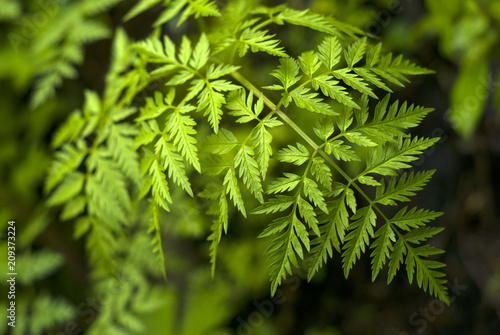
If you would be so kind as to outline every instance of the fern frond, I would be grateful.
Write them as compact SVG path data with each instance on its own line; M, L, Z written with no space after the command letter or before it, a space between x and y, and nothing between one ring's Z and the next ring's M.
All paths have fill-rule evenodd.
M168 177L172 179L177 184L183 188L190 196L193 196L193 192L188 178L185 171L185 166L181 157L174 148L171 143L169 143L165 137L166 136L162 136L155 145L155 152L158 157L163 161L163 165L164 171L168 171Z
M321 98L317 97L319 93L309 93L309 89L304 87L298 87L289 93L288 97L292 98L296 105L301 108L304 108L312 112L328 115L339 115L331 109L330 105L324 102ZM288 105L288 101L286 100L282 102L285 107L289 106Z
M184 106L187 108L176 108L173 113L166 118L165 126L170 138L173 139L173 144L188 162L200 173L201 168L198 156L197 139L193 136L197 134L195 129L196 123L187 113L195 109L195 106Z
M432 111L432 109L420 107L416 107L412 105L408 107L406 101L399 107L398 101L394 102L390 107L388 104L390 96L386 95L375 107L374 115L372 120L367 122L368 116L368 108L364 108L360 111L356 113L356 117L358 125L351 130L360 131L368 136L373 140L379 143L387 141L393 141L395 137L407 135L403 131L417 126L426 115ZM365 105L367 102L366 97L362 97L358 103Z
M437 212L421 209L413 208L408 211L408 207L403 207L390 221L401 229L409 231L412 228L416 228L422 226L431 221L442 215L444 213Z
M295 60L290 57L286 58L280 58L280 64L277 70L273 71L271 74L279 80L282 84L282 86L276 85L272 87L268 87L268 89L275 89L278 87L288 93L288 89L300 80L301 76L298 76L299 70L299 66Z
M239 39L235 42L239 44L238 48L239 52L239 57L243 57L247 52L250 47L251 52L255 52L262 51L274 56L281 57L285 57L288 55L284 52L283 47L278 46L281 41L273 39L274 35L267 35L268 31L262 30L258 30L252 27L250 27L242 31Z
M414 156L421 154L423 151L437 142L438 138L420 138L416 137L404 140L400 137L397 144L389 143L379 146L374 150L372 151L367 160L367 167L363 173L359 176L364 176L371 173L383 175L395 175L396 170L404 169L410 167L408 163L418 159Z
M323 187L329 191L333 190L332 189L332 174L330 169L325 163L324 159L319 157L315 157L312 161L311 170L312 174L316 179Z
M84 185L85 177L81 172L75 171L76 172L71 172L66 175L61 183L57 188L51 195L47 201L47 206L54 206L63 204L77 195L82 191Z
M370 248L374 249L371 255L372 259L371 263L372 265L372 282L376 279L380 271L385 264L388 257L390 257L390 254L393 250L393 244L396 240L396 235L389 222L380 227L374 234L375 239Z
M265 179L269 163L270 156L271 156L273 151L271 145L273 137L267 128L272 128L277 127L282 125L283 123L276 118L269 114L253 129L251 134L252 146L256 154L255 158L260 168L260 171L263 179Z
M212 64L208 66L206 74L207 79L211 80L219 78L234 72L238 70L240 66L229 65L225 64L219 64L216 66Z
M264 105L263 101L263 97L260 97L258 101L253 105L253 93L251 92L246 96L246 90L240 90L236 91L232 91L228 96L228 102L225 107L232 111L228 114L239 117L235 122L242 123L247 123L253 120L260 120L259 117L260 114L263 110Z
M348 47L347 51L345 51L345 58L347 62L349 68L351 68L355 65L362 59L365 54L367 45L367 41L366 37L363 38L356 41Z
M90 252L90 260L95 264L103 264L104 268L108 268L116 264L116 259L115 259L118 242L112 230L107 225L99 224L94 218L89 218L89 225L90 233L87 238L86 247Z
M335 37L326 37L323 41L318 47L319 57L320 60L327 69L327 70L331 71L335 65L339 63L340 59L340 55L342 48L337 38Z
M343 247L344 251L342 255L343 259L344 276L347 278L349 273L356 261L362 255L360 254L365 252L365 247L369 244L369 240L374 234L373 228L375 227L376 219L376 215L371 205L358 210L352 218L353 222L347 227L350 231L344 239L345 243Z
M234 160L235 168L239 168L239 177L243 179L244 184L248 187L257 200L262 203L264 201L263 196L263 190L259 172L258 165L253 156L255 155L253 150L247 145L242 145L240 149L236 154Z
M234 90L240 87L223 80L218 80L216 81L207 83L205 89L200 93L198 103L198 111L203 112L205 116L208 115L209 122L213 129L216 134L219 129L219 124L223 113L222 109L222 105L226 103L225 95L219 92L224 92Z
M443 253L443 251L428 245L424 245L416 248L411 247L410 245L405 243L408 251L405 262L410 284L413 282L413 275L415 272L416 279L418 286L438 298L449 305L449 298L447 294L446 280L442 278L446 275L436 269L444 268L444 264L423 258Z
M431 170L414 174L414 171L407 175L406 171L398 180L398 182L396 177L391 177L386 189L384 179L382 179L380 183L381 185L377 187L375 202L385 205L396 205L396 201L400 201L402 202L409 201L408 196L414 196L416 191L421 190L427 183L435 172L435 170Z
M323 212L328 213L328 211L324 198L323 193L319 189L317 184L312 179L306 178L305 178L303 182L303 189L304 193L308 198L315 206L323 211Z
M303 145L297 142L297 146L288 145L288 148L281 149L276 155L276 159L282 162L294 164L299 166L303 164L310 159L310 154L308 149Z
M332 23L332 21L324 16L319 14L313 13L307 10L303 11L294 10L289 8L287 8L282 11L274 18L277 23L284 22L282 21L295 25L302 26L318 31L326 33L332 35L341 35L337 29Z
M229 130L223 128L222 127L218 133L210 136L205 140L204 147L209 151L215 154L224 154L228 153L241 144L233 133Z
M217 16L221 16L217 6L215 2L210 0L174 0L170 5L167 1L169 8L163 12L154 24L154 26L158 26L163 24L169 21L176 16L182 11L182 13L178 21L177 26L179 26L184 22L191 16L194 16L196 19L200 17ZM144 8L149 7L149 3L148 6L144 6Z
M127 177L137 185L140 185L140 175L139 156L134 147L134 136L138 135L138 130L130 124L124 122L119 124L114 124L110 127L110 131L107 144L110 153Z
M236 177L236 173L233 167L228 169L228 170L224 178L224 184L227 194L229 194L230 198L239 211L246 217L246 212L243 199L242 198L239 186L238 185L238 181Z
M85 190L89 197L88 210L90 215L108 224L113 227L118 227L118 223L127 224L129 220L126 213L130 210L131 202L129 194L127 190L126 177L114 161L110 159L106 152L97 150L96 153L88 158L87 163L89 170L94 172L86 181Z
M336 100L340 103L349 107L359 109L360 107L356 104L343 86L339 85L339 81L333 80L333 77L329 75L322 75L312 79L312 85L315 90L320 89L323 94L331 98Z
M275 197L270 199L250 213L255 214L269 214L273 213L282 212L289 208L295 203L295 199L291 196L281 195L276 195Z
M140 1L136 3L124 17L122 20L127 21L139 15L153 7L162 1L163 0L140 0Z
M344 68L346 69L341 69L333 70L332 73L336 78L341 80L347 85L363 94L366 94L376 99L378 98L373 92L373 91L363 79L354 73L350 73L350 69Z
M307 76L311 78L312 78L314 74L319 69L321 65L320 60L317 54L313 51L307 51L309 52L305 52L298 58L300 67L303 73Z
M308 233L304 226L297 217L294 209L289 215L283 218L275 220L272 224L278 224L279 230L287 229L285 232L273 240L273 241L265 253L270 255L271 265L271 295L275 293L278 287L287 274L292 275L292 270L291 265L298 267L297 255L300 259L304 259L303 248L310 250ZM275 230L266 230L258 237L263 237L267 236L271 233L275 233Z
M274 193L276 194L294 190L301 181L302 179L301 177L295 174L291 173L284 173L284 177L280 177L278 178L269 185L267 192L270 193Z
M212 200L217 200L217 202L212 202L210 207L208 213L216 216L216 218L211 226L211 230L212 232L206 240L211 241L210 252L212 276L213 277L215 273L216 262L218 246L221 240L222 234L223 232L227 233L228 225L228 204L226 196L228 191L226 186L222 187L216 184L209 184L199 195L204 198Z
M19 274L17 278L23 285L28 285L33 283L37 280L48 276L64 264L64 258L61 254L45 249L44 249L32 254L22 254L18 256L18 265L17 269Z
M342 192L340 196L334 200L327 203L328 209L328 214L325 213L319 216L319 226L320 234L311 241L312 248L308 262L309 269L308 274L308 280L311 280L314 275L322 266L327 261L328 257L333 257L333 246L340 254L340 246L344 239L346 230L348 226L348 214L345 202L345 192Z
M337 160L341 160L349 162L350 161L359 161L360 159L352 149L350 146L342 144L344 143L344 142L340 140L335 140L337 141L328 142L325 147L325 152L328 154L333 154Z
M158 159L154 159L149 168L149 173L152 178L152 194L155 202L159 206L165 210L169 212L169 206L167 205L172 203L172 197L171 199L168 183L161 164Z
M29 333L35 335L40 335L50 331L55 326L60 323L67 322L73 318L74 318L77 312L73 305L69 302L61 298L55 298L51 297L45 293L41 293L37 298L32 306L30 315L29 328Z
M160 210L157 204L152 200L150 205L152 217L150 225L148 230L148 234L154 231L154 235L151 244L154 245L153 252L157 254L158 261L160 265L164 278L166 278L165 262L162 244L161 230L160 219Z

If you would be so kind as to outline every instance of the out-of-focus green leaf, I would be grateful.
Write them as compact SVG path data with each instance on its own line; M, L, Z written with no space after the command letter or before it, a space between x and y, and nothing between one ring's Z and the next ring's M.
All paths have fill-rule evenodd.
M451 106L450 109L450 120L455 130L466 139L471 138L480 120L489 90L488 69L487 61L484 59L478 62L465 64L462 68L454 85L450 97Z

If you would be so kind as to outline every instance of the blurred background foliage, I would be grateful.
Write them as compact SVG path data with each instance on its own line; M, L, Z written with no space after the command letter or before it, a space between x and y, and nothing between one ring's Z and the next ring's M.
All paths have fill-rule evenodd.
M146 220L139 220L134 234L120 236L120 264L122 276L110 278L91 271L82 240L74 239L78 234L71 222L62 222L59 211L45 207L44 180L53 155L50 144L56 130L72 111L81 106L85 88L102 92L110 54L110 38L117 27L123 25L133 40L147 36L160 8L155 7L131 21L123 23L123 18L136 1L95 0L0 0L0 227L5 233L8 220L16 220L17 293L17 325L12 334L253 334L257 335L288 334L324 335L355 334L498 334L500 330L500 227L499 217L500 199L500 75L499 68L500 0L452 0L448 1L416 0L291 0L289 6L328 14L359 27L384 43L385 49L400 53L435 71L436 75L414 78L409 86L397 92L398 98L436 109L417 131L426 136L441 136L441 141L414 164L417 168L438 169L434 177L414 203L446 213L437 223L446 229L434 243L448 252L442 258L450 284L451 306L443 306L401 276L387 288L383 277L371 283L368 276L369 260L362 258L347 281L343 276L338 255L310 284L299 270L273 297L269 297L267 264L263 255L267 242L255 238L267 224L252 216L244 225L232 225L229 238L222 239L215 278L211 280L207 237L210 224L204 213L209 209L206 199L179 197L171 214L163 220L167 276L165 282L151 252ZM299 30L284 30L287 50L305 50L310 42ZM164 28L175 38L191 28L189 22L177 29L173 26ZM6 271L0 271L1 292L7 292ZM253 76L267 76L270 70L260 67ZM278 142L287 143L287 134L275 134ZM6 235L2 235L1 252L6 255ZM0 257L0 269L7 269L6 257ZM7 333L5 318L0 324L0 332ZM144 209L136 208L134 214L140 217ZM7 295L1 294L2 307Z

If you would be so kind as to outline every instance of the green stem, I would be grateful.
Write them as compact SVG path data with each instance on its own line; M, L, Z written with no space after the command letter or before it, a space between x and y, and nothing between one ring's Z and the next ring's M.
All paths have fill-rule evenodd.
M256 30L258 30L274 22L273 21L272 19L271 19L267 19L269 20L266 20L262 22L253 28Z

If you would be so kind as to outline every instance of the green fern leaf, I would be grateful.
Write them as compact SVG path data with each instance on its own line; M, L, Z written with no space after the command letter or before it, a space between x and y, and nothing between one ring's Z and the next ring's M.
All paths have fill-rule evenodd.
M160 221L160 210L157 204L152 200L151 205L152 219L148 230L148 234L154 231L154 236L151 242L153 246L154 244L153 253L157 254L158 261L159 261L163 276L166 278L166 273L164 257L163 249L162 244L161 230Z
M349 273L357 259L359 259L361 255L365 250L365 246L369 244L369 240L374 234L373 229L375 225L376 217L371 205L358 210L357 212L352 218L353 222L349 226L350 233L345 237L344 242L346 242L343 247L344 251L342 255L344 272L345 277L347 278Z
M321 267L327 261L328 257L333 257L333 247L340 253L340 245L344 239L346 230L348 226L348 214L345 202L345 191L340 196L334 200L327 203L328 209L328 214L324 214L319 217L320 228L320 234L310 242L314 246L311 251L311 255L308 260L309 269L308 274L308 280L311 280L314 275Z
M263 193L263 190L257 163L253 158L254 154L253 150L247 145L242 145L239 151L235 156L234 160L235 168L239 168L239 177L243 179L244 184L248 187L257 200L262 203L264 201L262 193Z
M410 228L416 228L422 226L431 221L442 215L444 213L420 209L419 210L415 207L408 211L407 207L403 207L390 221L401 229L410 231Z
M201 92L199 96L198 107L198 111L204 112L205 117L207 114L210 123L215 133L217 133L219 129L219 124L223 113L222 106L227 102L223 94L219 92L224 91L228 91L236 89L240 87L225 81L220 80L216 81L207 83L205 89Z
M322 75L312 79L312 85L315 90L321 89L322 93L327 96L331 98L336 100L342 104L350 107L359 109L360 107L356 104L343 86L338 85L339 81L333 80L332 81L333 77L326 75Z
M449 304L449 298L447 294L446 284L446 280L441 277L446 276L442 272L435 270L444 267L442 263L422 258L443 253L442 250L426 245L421 246L417 248L413 248L407 244L408 253L405 261L410 285L413 280L413 275L416 271L416 277L418 286L441 300L447 304Z
M53 193L47 201L47 206L54 206L63 204L77 195L82 191L84 185L85 177L81 172L76 171L67 174L64 178L62 182Z
M338 64L340 60L340 56L342 49L341 45L336 37L328 37L318 46L319 58L320 60L327 69L328 71L332 70L334 66Z
M18 265L17 269L19 282L24 285L29 285L40 279L44 278L48 276L59 268L64 264L64 258L61 254L44 249L41 250L32 254L22 254L18 256Z
M277 70L273 71L271 74L279 80L283 85L278 87L288 92L288 89L300 80L301 76L298 75L299 71L299 66L293 58L288 57L286 58L280 58L280 65Z
M333 190L332 189L332 174L330 169L325 163L323 159L319 157L316 157L312 160L311 171L313 175L319 183L329 191Z
M404 140L400 137L397 144L389 143L379 146L368 156L367 163L367 167L361 176L371 173L383 175L395 175L395 170L404 169L410 167L408 163L417 159L414 155L419 155L424 150L431 146L438 141L438 138L421 138L415 137L412 139L408 139Z
M110 153L127 177L137 185L140 185L140 177L139 156L134 148L134 141L133 136L139 135L137 129L130 124L124 122L119 124L114 124L111 126L107 144Z
M339 69L331 72L336 78L341 80L347 85L362 93L362 94L366 94L376 99L378 98L373 92L371 88L358 76L354 73L350 73L350 69Z
M319 189L317 184L312 179L306 178L305 178L303 183L303 187L304 193L308 198L309 200L313 202L315 206L322 210L323 212L328 213L328 211L324 198L323 194Z
M269 186L267 192L276 194L278 193L282 193L287 191L291 191L295 189L302 179L301 177L295 174L289 173L284 173L284 177L277 178L277 180L273 181Z
M239 51L239 57L243 57L247 52L250 47L251 52L255 52L262 51L274 56L281 57L287 57L287 54L284 52L282 47L278 47L280 41L273 39L274 35L267 35L268 31L262 30L258 30L252 27L249 27L242 32L238 40L236 41L239 45L238 49Z
M293 205L295 201L294 197L290 196L280 195L276 195L276 197L270 199L260 206L255 209L250 213L255 214L269 214L273 213L282 212L286 210Z
M154 159L154 160L150 166L149 171L152 178L153 183L152 190L153 197L157 205L164 209L164 210L169 211L168 204L172 202L169 189L167 180L162 167L158 159Z
M241 144L232 132L226 129L222 128L217 134L209 136L206 140L204 144L205 149L213 153L218 154L224 154L228 153Z
M216 67L214 64L210 64L207 69L206 75L207 79L211 80L216 79L221 77L232 73L236 71L241 67L239 66L230 65L224 64L218 64Z
M208 60L210 55L209 42L207 37L205 34L201 34L200 38L193 52L193 54L192 58L189 63L190 66L195 69L198 70L205 66Z
M277 154L276 157L279 161L287 163L291 163L299 166L303 164L310 159L310 154L308 150L303 144L297 143L297 146L288 145L288 148L281 149Z
M304 108L312 112L328 115L338 115L338 113L334 112L328 104L323 102L321 98L317 97L319 93L308 93L310 89L303 87L298 87L290 92L289 97L293 98L296 105L301 108ZM286 100L282 102L285 107L288 107L288 102Z
M94 172L87 180L85 189L86 193L89 197L88 210L92 216L114 227L118 227L118 223L128 224L129 220L127 214L131 207L131 201L127 188L126 177L115 162L111 160L106 151L97 149L96 152L87 159L87 165L89 170Z
M86 246L90 252L90 259L93 264L102 264L105 268L116 265L116 259L115 259L118 242L116 237L107 225L106 226L98 223L95 219L90 219L90 233L87 238Z
M178 27L184 22L191 16L194 16L195 18L213 16L220 16L220 13L215 2L208 0L174 0L170 5L168 9L163 12L154 24L156 26L161 25L169 21L176 16L182 11L182 13L177 24Z
M358 122L358 126L354 129L362 132L369 136L373 140L379 143L387 141L394 141L394 137L403 136L407 136L401 129L409 129L418 125L421 121L433 109L412 106L408 107L405 101L400 108L398 101L394 102L389 108L388 104L390 95L386 95L376 106L374 116L372 121L365 123L368 116L368 109L365 109L356 115ZM367 98L362 98L365 102Z
M359 161L360 159L352 149L350 146L342 144L344 143L344 142L340 140L335 140L337 141L328 142L325 147L325 150L327 154L333 154L337 160L341 160L349 162L350 161Z
M185 106L185 108L178 108L174 110L174 112L167 117L165 125L170 138L173 139L173 143L176 148L191 165L200 173L201 168L198 156L197 140L194 137L197 133L195 129L196 123L187 113L196 108L193 106Z
M376 231L374 236L375 240L370 247L370 248L374 249L371 255L372 259L372 282L376 279L380 271L385 264L386 260L390 255L390 254L393 249L393 245L392 243L396 241L396 237L394 232L390 224L386 223Z
M385 187L384 179L381 180L381 184L376 191L376 202L385 205L396 205L396 201L400 201L402 202L409 201L408 196L414 196L416 191L421 190L434 174L435 170L433 170L414 174L412 171L409 175L406 172L401 176L396 185L397 178L393 177L390 179L389 184Z
M137 16L153 7L162 1L163 0L140 0L139 2L135 4L133 8L124 16L124 21L127 21Z
M349 68L351 68L360 61L363 57L366 51L367 44L367 40L366 37L361 39L360 39L350 45L346 52L345 57L346 60Z
M303 73L307 76L311 78L312 78L315 72L320 68L321 64L318 55L313 51L307 51L309 52L305 52L298 58L300 67Z
M261 122L253 129L251 134L252 148L255 152L255 158L260 168L260 172L263 179L265 179L269 163L270 156L272 155L272 149L271 145L273 138L270 132L266 128L266 126L270 128L281 125L281 122L274 118L266 116L262 122Z
M180 186L191 196L193 196L193 194L190 183L185 171L185 166L180 155L176 151L172 145L166 140L165 136L162 136L158 141L155 146L155 153L162 159L164 171L168 171L168 175L174 182Z
M71 319L74 318L77 312L70 302L60 298L56 299L51 297L45 293L40 293L35 301L31 309L28 333L35 335L40 335L48 332L58 324L61 324L65 322L70 322Z
M232 91L228 96L228 102L225 107L232 111L228 114L239 117L236 122L241 123L245 123L249 122L253 120L259 120L259 116L263 109L263 97L259 98L259 100L253 106L253 93L251 92L246 96L246 90L240 90L236 91Z
M309 248L309 241L308 234L304 226L297 217L296 218L295 210L282 220L284 225L288 227L286 231L275 239L273 241L265 253L270 255L271 263L271 293L273 296L278 287L287 274L292 275L292 265L298 267L297 255L301 259L303 259L303 244L307 251ZM262 234L258 237L265 237Z
M246 212L240 190L239 188L235 170L231 167L227 172L224 179L224 186L226 187L226 191L229 195L234 204L242 214L246 217Z
M291 24L296 25L307 27L314 30L326 33L332 35L340 35L338 30L335 28L330 20L324 16L319 14L313 13L307 10L303 11L294 10L289 8L286 8L275 17L280 22L284 21Z

